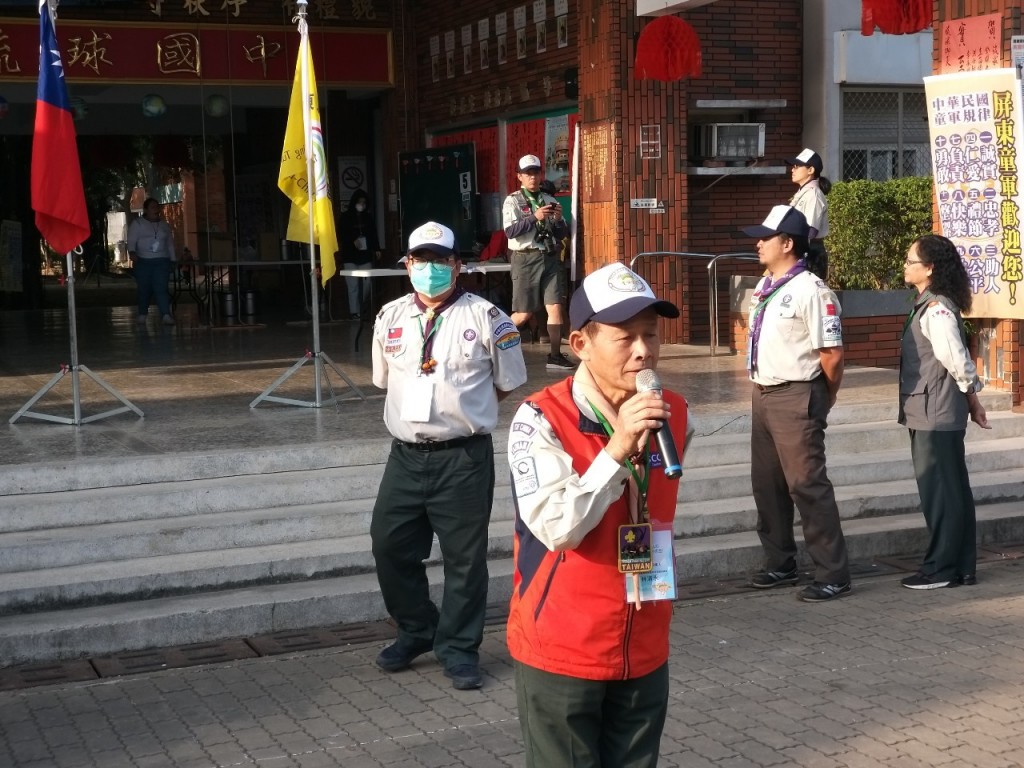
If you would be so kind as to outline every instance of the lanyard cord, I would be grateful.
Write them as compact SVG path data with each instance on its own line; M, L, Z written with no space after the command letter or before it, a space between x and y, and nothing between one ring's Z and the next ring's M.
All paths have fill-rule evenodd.
M644 470L642 477L630 459L623 460L623 464L630 472L636 484L638 495L638 506L640 522L647 522L647 498L650 473L649 474L650 458L649 446L645 446L640 464ZM609 438L613 435L614 430L604 415L587 399L588 404L594 412L600 424Z

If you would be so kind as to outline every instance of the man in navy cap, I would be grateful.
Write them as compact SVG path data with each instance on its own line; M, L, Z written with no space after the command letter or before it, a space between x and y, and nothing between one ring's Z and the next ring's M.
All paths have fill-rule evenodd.
M789 205L777 205L761 225L743 228L744 233L757 239L759 260L767 272L756 288L749 308L747 369L753 383L751 427L751 482L758 513L758 531L766 557L766 570L751 577L752 587L766 589L798 583L797 550L793 533L794 507L799 508L806 550L815 567L814 581L797 594L801 600L814 602L830 600L851 591L847 552L832 484L827 477L824 436L829 411L834 404L843 374L843 351L839 301L827 285L810 270L807 263L809 224L802 213Z
M678 307L657 297L645 281L623 264L612 264L589 274L570 302L570 346L581 362L573 375L530 396L518 410L509 429L508 455L516 507L513 588L506 638L513 661L527 768L558 766L625 766L651 768L656 765L668 700L669 631L676 580L672 550L672 527L679 485L678 475L668 475L651 430L670 430L683 449L691 431L685 400L678 394L642 386L656 368L660 354L659 317L678 318Z

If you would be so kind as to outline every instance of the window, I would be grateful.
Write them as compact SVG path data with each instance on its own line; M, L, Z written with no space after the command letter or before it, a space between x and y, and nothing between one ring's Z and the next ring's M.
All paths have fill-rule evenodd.
M931 170L926 102L923 90L895 90L875 91L860 89L844 89L843 96L842 143L842 164L840 178L844 180L867 179L880 181L899 177L929 175Z

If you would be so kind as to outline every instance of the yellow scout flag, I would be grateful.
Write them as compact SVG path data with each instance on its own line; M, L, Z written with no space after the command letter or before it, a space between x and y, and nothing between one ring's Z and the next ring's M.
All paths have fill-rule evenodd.
M313 156L313 172L315 180L313 210L314 242L320 246L321 281L324 285L336 272L335 254L338 249L333 212L329 193L323 131L320 121L315 75L307 35L302 33L284 141L278 186L292 202L286 239L298 242L309 242L309 202L302 97L302 66L305 61L309 85L311 132L310 143Z

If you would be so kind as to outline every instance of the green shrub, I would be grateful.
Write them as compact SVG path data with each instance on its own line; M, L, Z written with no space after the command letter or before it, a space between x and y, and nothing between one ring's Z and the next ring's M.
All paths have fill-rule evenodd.
M828 196L829 234L824 242L829 255L829 280L832 287L839 289L903 289L903 262L910 243L917 237L932 231L932 177L906 177L883 182L860 180L835 183Z

